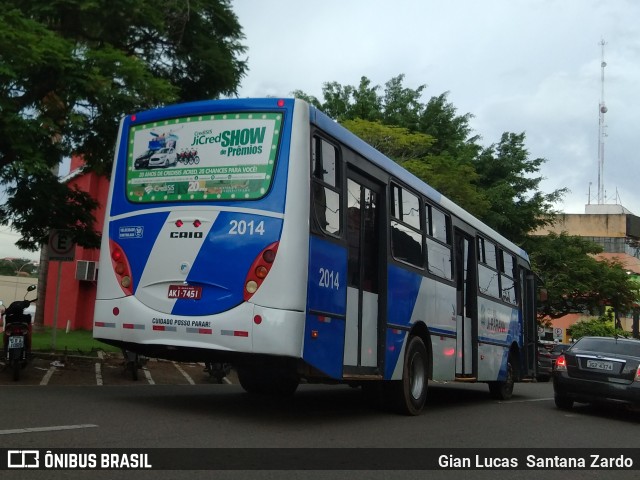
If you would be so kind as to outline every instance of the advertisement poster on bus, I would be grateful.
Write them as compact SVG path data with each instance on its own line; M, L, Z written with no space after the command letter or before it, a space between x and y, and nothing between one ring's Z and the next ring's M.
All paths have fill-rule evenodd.
M128 151L127 188L128 199L133 202L159 202L256 199L264 196L271 184L282 120L282 113L247 113L240 113L192 116L132 126L130 130Z

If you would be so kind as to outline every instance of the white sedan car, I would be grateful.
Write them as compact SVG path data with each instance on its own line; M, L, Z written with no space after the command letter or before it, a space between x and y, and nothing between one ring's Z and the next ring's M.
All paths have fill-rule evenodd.
M162 148L152 155L148 162L148 167L166 167L177 164L177 155L174 148Z

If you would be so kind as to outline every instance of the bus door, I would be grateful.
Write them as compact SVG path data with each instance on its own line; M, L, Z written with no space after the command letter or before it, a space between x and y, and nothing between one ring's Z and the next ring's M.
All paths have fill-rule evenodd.
M348 252L347 277L347 300L344 357L345 376L357 374L378 374L382 356L381 343L381 283L384 250L381 246L381 222L382 190L381 186L353 172L349 172L347 180L347 230Z
M475 267L476 263L475 246L473 238L460 230L455 228L455 260L457 295L456 348L456 378L460 379L471 378L475 377L477 356L477 293Z

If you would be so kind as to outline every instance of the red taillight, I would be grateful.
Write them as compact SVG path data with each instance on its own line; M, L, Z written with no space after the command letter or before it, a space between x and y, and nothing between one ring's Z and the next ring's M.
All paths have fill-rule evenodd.
M255 259L249 271L245 280L244 296L244 300L248 301L258 289L268 274L275 259L279 243L280 242L274 242L274 243L265 248Z
M559 371L566 371L567 369L566 364L566 360L564 355L560 355L557 359L555 368Z
M6 336L7 335L27 335L28 333L28 327L27 327L22 324L8 324L5 329Z
M128 296L133 294L133 283L130 266L128 260L121 247L117 243L112 240L109 241L113 269L118 279L119 284L125 294Z
M634 379L635 380L633 381L640 382L640 365L637 369L636 374Z

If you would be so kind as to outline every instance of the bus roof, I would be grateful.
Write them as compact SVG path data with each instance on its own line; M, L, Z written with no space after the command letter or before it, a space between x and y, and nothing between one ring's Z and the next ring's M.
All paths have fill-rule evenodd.
M411 173L358 137L315 107L309 105L311 122L349 147L365 157L394 177L423 194L432 201L441 206L491 239L495 239L499 243L521 257L529 261L528 254L521 248L478 219Z

